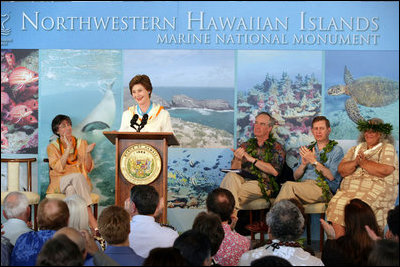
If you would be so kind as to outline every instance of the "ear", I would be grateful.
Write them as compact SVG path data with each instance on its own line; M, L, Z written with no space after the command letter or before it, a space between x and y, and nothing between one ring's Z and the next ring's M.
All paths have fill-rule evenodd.
M8 216L7 217L4 209L2 213L3 213L4 218L8 220L9 219Z

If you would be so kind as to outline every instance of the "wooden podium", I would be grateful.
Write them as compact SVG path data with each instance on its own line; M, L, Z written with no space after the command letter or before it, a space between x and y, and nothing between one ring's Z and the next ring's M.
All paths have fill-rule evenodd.
M161 158L161 171L157 178L149 184L155 188L159 194L160 198L163 197L164 203L164 211L159 219L161 223L167 223L167 204L168 192L167 188L168 182L168 146L173 145L180 145L173 133L167 132L129 132L107 131L102 132L110 141L110 142L116 146L115 165L115 205L123 207L124 206L124 202L130 195L130 190L134 185L125 178L121 170L120 165L121 157L126 149L135 144L144 144L152 146L159 154Z

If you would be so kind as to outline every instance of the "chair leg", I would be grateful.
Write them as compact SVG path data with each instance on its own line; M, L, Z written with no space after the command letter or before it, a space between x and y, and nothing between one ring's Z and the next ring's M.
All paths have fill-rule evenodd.
M307 244L310 245L311 245L311 224L310 226L311 222L310 223L311 219L311 218L310 214L306 214L306 223L307 239Z
M266 222L265 221L265 210L261 210L260 213L260 221ZM262 232L260 232L260 241L263 242L264 240L264 233Z
M250 216L249 214L250 221L250 225L254 224L253 223L253 212L254 211L250 210ZM255 240L255 235L253 231L251 231L251 241Z
M324 230L322 224L320 224L320 252L322 252L324 243ZM325 213L321 213L320 216L321 219L325 219Z
M96 203L94 204L93 205L93 210L94 210L93 214L96 220L97 220L98 212L98 204Z

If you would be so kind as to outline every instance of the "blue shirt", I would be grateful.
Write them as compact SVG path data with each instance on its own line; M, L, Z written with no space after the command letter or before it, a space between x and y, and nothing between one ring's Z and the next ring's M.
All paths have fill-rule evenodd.
M118 247L114 246L108 245L104 253L110 257L118 263L123 266L141 266L145 259L135 253L133 249L127 246ZM91 258L85 262L85 266L95 266L93 262L93 258Z
M18 238L13 249L11 257L11 266L35 266L37 257L39 253L45 242L53 236L56 231L54 230L41 230L37 232L34 231L23 234Z
M334 177L334 181L326 180L332 193L335 194L339 186L340 186L341 178L340 174L338 172L338 166L344 156L343 149L339 145L335 145L331 151L326 154L328 160L323 165L329 169ZM304 173L300 180L303 181L308 179L312 180L316 180L318 177L317 173L315 172L315 168L312 164L308 164ZM317 161L321 163L320 155L321 153L318 148L318 145L315 145L315 148ZM298 164L293 170L294 172L300 167L302 159L300 158Z

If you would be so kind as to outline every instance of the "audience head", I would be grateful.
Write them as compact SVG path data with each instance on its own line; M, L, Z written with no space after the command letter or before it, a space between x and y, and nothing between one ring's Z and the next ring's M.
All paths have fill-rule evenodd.
M52 129L53 133L59 137L60 137L59 132L58 134L59 127L62 123L63 121L67 121L68 124L72 126L72 122L69 116L65 115L59 114L52 120Z
M203 233L207 235L209 239L211 246L211 256L213 256L217 253L222 242L224 238L225 234L220 217L214 213L200 212L196 217L193 224L192 229Z
M55 237L59 235L63 235L67 236L70 240L76 244L84 257L82 258L86 258L86 246L85 239L79 231L74 228L70 227L63 227L56 232L53 237Z
M266 222L269 227L269 234L274 238L278 239L283 242L288 241L295 241L300 237L304 230L304 224L305 220L301 212L295 204L288 200L281 200L273 205L273 206L268 213L266 218Z
M386 233L386 238L388 239L392 239L398 242L399 242L399 205L397 205L394 209L390 210L389 209L387 220L388 227L388 231Z
M235 205L235 201L234 197L230 191L226 189L222 188L217 188L208 194L206 202L207 210L216 214L220 217L222 222L228 221L230 218L234 210Z
M204 234L196 230L188 230L180 235L174 242L173 247L178 249L190 267L191 266L207 266L211 264L211 246L208 237Z
M39 230L57 230L68 225L69 216L69 212L67 204L63 201L58 199L50 199L46 198L40 202L38 209L38 213L37 220Z
M64 200L68 207L70 215L69 220L68 226L74 228L78 230L85 229L89 229L89 218L88 214L87 205L84 199L78 195L74 194L67 197Z
M6 219L17 218L26 221L28 220L30 211L29 203L27 198L23 193L14 191L16 192L10 192L5 198L3 204L4 209L3 210L3 214Z
M250 266L292 266L292 264L290 262L283 258L276 256L272 255L268 255L270 256L265 256L253 261L252 261Z
M353 238L356 240L363 240L372 242L367 233L365 229L365 224L376 233L380 236L380 230L374 213L371 207L366 203L359 199L352 199L345 207L344 214L345 226L345 235Z
M392 240L382 239L376 241L371 252L370 253L368 259L368 266L399 266L399 243Z
M134 186L133 186L130 193L130 197L131 201L135 206L137 210L138 213L142 215L153 215L155 212L159 203L159 195L155 188L149 185L136 185Z
M66 236L61 234L50 239L44 244L40 252L37 257L36 262L36 266L83 266L84 262L82 254L77 245Z
M109 206L103 210L99 217L98 221L98 225L99 231L102 237L111 245L116 245L121 244L127 241L130 231L130 216L128 212L124 208L117 206Z
M144 261L142 266L187 266L187 264L185 260L178 249L173 247L169 247L165 248L156 248L152 249L149 253L149 255Z

